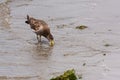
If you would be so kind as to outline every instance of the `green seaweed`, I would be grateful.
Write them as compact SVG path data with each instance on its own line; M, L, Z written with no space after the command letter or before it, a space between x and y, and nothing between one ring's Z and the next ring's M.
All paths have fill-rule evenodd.
M103 45L106 47L112 46L113 45L107 44Z
M84 25L79 25L81 26L76 26L76 29L78 29L82 30L86 28L88 28L88 27Z
M73 68L72 70L68 70L64 72L65 73L61 75L56 77L57 78L53 78L49 80L77 80L77 78L75 74L75 70Z

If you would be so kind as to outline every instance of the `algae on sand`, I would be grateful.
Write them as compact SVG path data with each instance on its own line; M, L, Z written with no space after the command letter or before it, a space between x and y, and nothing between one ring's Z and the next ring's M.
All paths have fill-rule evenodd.
M103 45L106 47L112 46L113 45L107 44Z
M81 26L76 26L76 29L78 29L82 30L86 28L88 28L88 27L84 25L79 25Z
M49 79L52 80L77 80L77 78L75 74L75 70L73 69L71 70L69 70L65 71L63 75L58 76L55 78Z

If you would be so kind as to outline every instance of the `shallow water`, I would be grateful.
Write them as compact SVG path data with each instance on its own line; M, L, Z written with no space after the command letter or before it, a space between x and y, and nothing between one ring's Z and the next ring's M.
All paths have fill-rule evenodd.
M76 75L82 75L84 80L119 80L120 76L119 51L120 53L120 34L119 30L120 22L120 12L118 8L120 7L120 1L108 0L71 0L67 1L63 0L57 1L59 0L5 0L1 0L0 3L0 80L48 80L53 77L62 73L66 70L73 68L76 70ZM48 41L42 37L42 44L37 44L37 40L35 35L27 24L25 24L26 16L28 14L36 18L45 20L49 25L54 36L55 40L55 46L51 47L48 45ZM85 25L89 27L81 31L75 28L80 25ZM105 46L107 44L110 46Z

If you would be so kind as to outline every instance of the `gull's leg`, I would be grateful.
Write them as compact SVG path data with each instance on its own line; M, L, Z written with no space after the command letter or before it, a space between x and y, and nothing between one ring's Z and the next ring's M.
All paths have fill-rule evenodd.
M40 39L39 41L41 42L41 35L39 35Z
M37 35L38 44L40 41L41 43L41 35Z
M39 35L37 35L37 38L39 44Z

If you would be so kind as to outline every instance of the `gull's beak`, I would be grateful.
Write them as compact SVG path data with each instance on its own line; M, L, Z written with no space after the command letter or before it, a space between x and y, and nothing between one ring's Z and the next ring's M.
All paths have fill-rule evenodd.
M50 46L54 46L55 42L54 44L54 40L50 40L49 44Z

